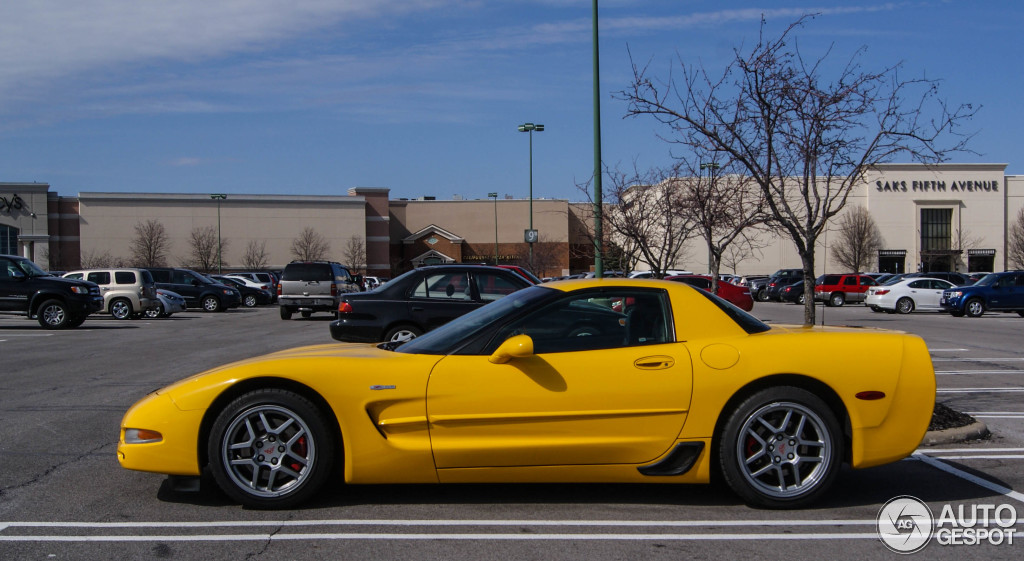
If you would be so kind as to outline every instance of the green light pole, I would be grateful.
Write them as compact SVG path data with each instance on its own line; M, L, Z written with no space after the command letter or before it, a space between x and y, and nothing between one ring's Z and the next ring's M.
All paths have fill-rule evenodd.
M595 278L603 278L603 244L602 240L603 232L603 206L601 156L600 102L598 23L598 0L592 0L592 7L593 92L594 148L594 240L595 258L594 262Z
M222 258L221 251L222 241L221 234L221 202L227 198L227 194L211 194L210 198L217 201L217 219L218 241L217 252L218 274L222 273Z
M518 132L529 132L529 230L526 237L529 244L529 261L531 269L533 265L533 244L536 239L533 223L533 175L532 152L532 134L534 131L539 132L544 132L544 124L525 123L518 126Z
M719 169L721 165L716 162L710 162L708 163L700 163L700 170L708 169L710 182L709 189L709 195L713 195L712 191L714 187L714 178L715 170ZM709 235L708 244L708 274L711 275L711 266L712 256L711 245L712 243Z
M498 265L498 223L497 204L498 192L489 192L488 197L494 198L494 216L495 234L494 257L494 265Z

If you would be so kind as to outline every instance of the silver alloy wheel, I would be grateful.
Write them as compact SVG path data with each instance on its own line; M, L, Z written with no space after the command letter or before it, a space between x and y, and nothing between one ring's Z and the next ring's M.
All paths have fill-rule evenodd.
M840 307L844 305L845 301L845 297L843 293L836 293L830 296L830 302L831 306L836 307Z
M129 319L132 313L132 307L130 303L123 299L116 299L111 305L110 312L113 317L117 319Z
M306 423L299 415L284 407L270 404L254 406L241 412L232 421L225 432L221 444L222 461L228 476L235 485L252 495L265 498L276 498L292 493L308 479L316 459L316 444Z
M743 478L759 492L769 497L783 499L797 496L808 492L826 477L836 456L833 436L824 421L812 410L800 404L792 402L775 402L763 406L748 416L741 428L735 446L736 455Z
M65 308L58 303L52 302L53 303L48 303L40 310L39 315L46 325L52 327L62 326L67 320L67 314Z
M391 342L406 342L413 339L417 337L417 333L409 329L405 328L401 328L393 332L389 340Z
M980 317L984 312L984 305L980 300L975 298L968 301L965 307L966 314L970 317Z
M901 314L908 314L912 312L915 307L914 303L912 299L907 297L903 297L898 300L896 304L896 310Z
M211 296L206 296L202 301L202 306L205 311L210 312L217 312L220 308L220 304L219 300L215 297Z
M164 313L162 304L157 304L159 305L148 308L145 312L145 316L149 318L156 318L160 317Z
M245 296L244 301L244 305L247 307L254 307L258 304L255 296L251 294Z

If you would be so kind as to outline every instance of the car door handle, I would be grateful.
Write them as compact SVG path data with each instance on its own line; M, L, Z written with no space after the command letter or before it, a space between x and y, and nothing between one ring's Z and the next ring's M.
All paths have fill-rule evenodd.
M635 367L642 370L658 370L671 368L674 364L674 358L667 356L651 356L638 359L633 363Z

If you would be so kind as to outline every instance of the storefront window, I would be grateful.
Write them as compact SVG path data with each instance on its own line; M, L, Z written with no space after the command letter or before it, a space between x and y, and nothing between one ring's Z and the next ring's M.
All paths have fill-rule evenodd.
M17 255L18 253L17 241L18 235L18 229L10 226L0 225L0 254Z

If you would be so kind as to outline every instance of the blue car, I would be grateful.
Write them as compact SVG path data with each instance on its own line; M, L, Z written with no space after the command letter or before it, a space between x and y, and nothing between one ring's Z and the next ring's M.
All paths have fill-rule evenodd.
M956 317L978 317L987 311L1014 312L1024 318L1024 271L1009 271L988 274L973 285L953 287L944 291L940 301L940 308Z

